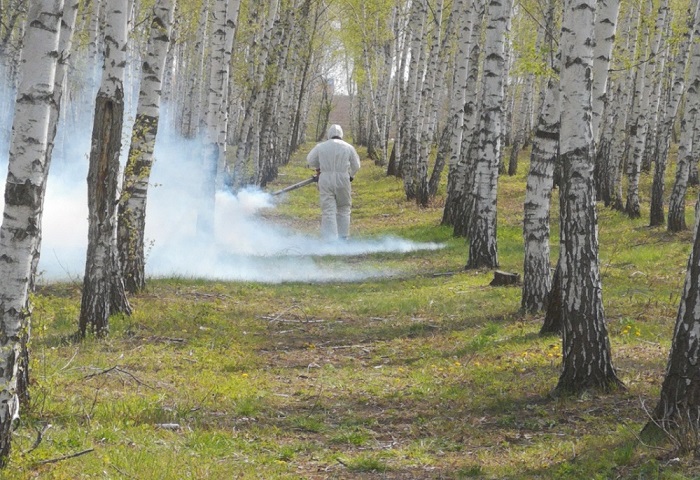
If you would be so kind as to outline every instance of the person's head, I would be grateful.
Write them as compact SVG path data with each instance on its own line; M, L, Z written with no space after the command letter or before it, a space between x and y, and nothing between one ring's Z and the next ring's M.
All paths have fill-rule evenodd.
M329 127L327 137L329 139L337 138L338 139L342 139L343 137L343 131L340 125L334 124Z

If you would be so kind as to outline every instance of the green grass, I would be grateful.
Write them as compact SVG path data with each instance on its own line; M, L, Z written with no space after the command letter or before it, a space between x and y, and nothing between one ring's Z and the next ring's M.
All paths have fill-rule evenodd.
M645 446L636 437L658 397L690 247L691 232L674 235L600 206L599 213L603 294L614 362L628 390L609 395L589 394L574 398L551 398L560 370L561 340L537 336L543 316L519 314L520 288L490 288L491 271L464 271L468 245L441 224L442 196L426 209L404 200L402 183L365 160L354 182L353 236L367 238L393 235L416 241L445 243L441 250L320 260L331 265L387 268L393 276L349 283L286 283L274 285L181 278L151 280L146 292L131 299L135 314L112 318L109 338L75 341L80 301L79 284L46 284L34 295L31 402L15 435L11 461L0 478L17 479L137 478L142 479L225 478L306 479L335 478L488 479L695 478L700 472L692 457L675 460L672 446ZM522 272L521 222L527 164L513 177L502 176L499 187L499 257L502 270ZM320 216L316 189L310 187L290 192L266 220L315 234ZM303 151L270 187L271 191L301 180L312 173L303 165ZM557 255L557 201L553 202L553 255ZM689 224L697 191L688 195ZM649 192L649 176L643 175L643 192ZM36 434L50 424L37 447ZM60 459L84 451L80 457Z

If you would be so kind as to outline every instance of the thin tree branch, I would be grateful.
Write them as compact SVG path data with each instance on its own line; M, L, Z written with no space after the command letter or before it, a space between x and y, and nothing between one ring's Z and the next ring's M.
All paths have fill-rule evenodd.
M94 448L90 448L85 450L71 454L51 459L44 460L36 462L35 465L42 465L55 463L72 458L78 457L94 451Z

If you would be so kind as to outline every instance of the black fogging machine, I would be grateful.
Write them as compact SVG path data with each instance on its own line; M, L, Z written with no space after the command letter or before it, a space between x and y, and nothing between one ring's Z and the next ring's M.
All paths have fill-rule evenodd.
M271 195L276 196L287 192L292 191L310 184L318 182L318 173L316 175L297 183L272 193Z

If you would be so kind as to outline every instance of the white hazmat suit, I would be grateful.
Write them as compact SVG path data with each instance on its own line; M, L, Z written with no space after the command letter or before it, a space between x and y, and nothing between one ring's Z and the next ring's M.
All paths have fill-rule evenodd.
M343 132L341 126L333 124L329 128L326 141L318 144L311 150L307 157L307 162L309 166L320 171L318 182L322 214L321 221L321 233L324 238L335 239L339 237L346 239L349 235L349 231L351 212L351 181L360 167L360 159L354 147L348 143L342 140Z

